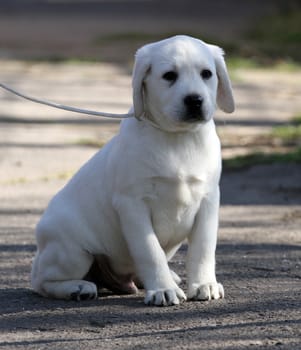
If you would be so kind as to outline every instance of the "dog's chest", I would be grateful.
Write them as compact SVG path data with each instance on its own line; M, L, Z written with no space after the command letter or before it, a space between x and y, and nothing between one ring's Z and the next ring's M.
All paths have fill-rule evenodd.
M164 176L155 176L151 178L151 187L152 189L150 199L158 205L162 202L162 206L172 209L172 211L180 211L192 205L199 200L205 187L205 179L203 178L192 176L184 176L179 173L175 176L170 177Z
M171 243L176 244L183 240L187 235L191 231L195 216L199 207L201 199L206 191L206 178L191 176L185 176L178 173L177 176L167 177L156 176L150 179L151 185L151 190L148 194L147 199L151 209L152 221L155 231L159 238L162 245Z

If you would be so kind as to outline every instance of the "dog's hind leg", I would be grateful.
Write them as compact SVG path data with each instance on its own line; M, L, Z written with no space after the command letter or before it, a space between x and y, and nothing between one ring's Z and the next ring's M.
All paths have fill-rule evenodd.
M61 299L67 299L80 300L93 299L97 298L97 288L94 283L83 280L93 261L93 256L78 247L76 250L73 244L71 249L66 245L62 246L57 242L48 243L45 249L38 252L34 260L32 270L32 286L35 291L43 296Z
M54 297L60 299L67 299L79 301L84 300L89 300L97 298L97 289L94 283L83 280L71 280L67 281L62 281L56 282L52 281L43 283L43 289L47 291L47 296Z

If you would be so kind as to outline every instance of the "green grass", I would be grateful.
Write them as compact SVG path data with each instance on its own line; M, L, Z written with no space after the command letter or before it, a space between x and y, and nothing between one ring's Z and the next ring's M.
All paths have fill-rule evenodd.
M300 6L294 8L287 5L287 8L279 8L277 13L273 15L260 18L254 24L242 37L236 45L226 45L225 48L230 57L228 65L233 68L269 68L286 71L293 71L300 70L301 64L301 52L300 48L301 38L301 13Z
M293 122L299 125L301 125L301 113L300 115L296 115L293 119Z
M251 39L262 42L267 43L278 45L299 45L301 41L301 33L300 29L301 17L301 12L299 8L295 10L290 10L278 13L278 14L260 19L254 28L249 32L248 37Z
M263 164L284 163L301 163L301 115L297 115L297 116L293 118L290 125L285 126L275 127L267 138L270 139L271 145L273 144L273 140L277 139L278 145L286 146L288 145L293 146L293 149L288 152L283 152L279 153L273 152L269 153L255 152L243 156L239 156L223 160L224 169L229 170L237 170L249 167L255 165Z
M29 63L50 63L54 65L57 64L74 64L76 65L89 63L90 64L95 64L101 62L98 57L86 56L77 57L60 55L58 54L59 55L54 55L39 57L33 57L29 59L23 59L23 61L25 61Z
M242 33L240 39L233 41L218 40L217 38L205 36L200 32L185 32L181 33L198 38L200 38L206 42L213 43L223 48L227 54L227 62L230 67L251 68L275 68L282 70L293 70L300 69L301 59L301 52L300 48L301 38L301 30L300 26L301 20L301 9L300 5L287 4L278 4L278 9L273 15L262 17L259 16L258 19L246 33ZM142 32L125 32L104 36L100 36L95 39L94 45L108 45L113 46L127 43L132 47L136 45L137 49L141 45L152 42L178 34L177 32L167 32L159 34L155 34Z
M275 127L272 132L271 135L273 137L281 140L283 144L290 144L301 145L301 115L299 115L294 118L293 119L291 124L290 125Z
M267 63L273 61L280 61L287 60L301 63L301 52L300 48L301 36L301 31L300 27L301 19L301 10L297 6L296 8L280 9L277 14L259 19L254 25L252 29L247 32L245 37L247 46L249 47L249 54L267 61Z
M203 33L195 32L183 32L182 34L189 35L219 46L225 50L227 63L229 69L244 68L250 69L263 68L270 68L285 71L295 71L300 69L301 57L301 51L299 47L301 39L296 28L296 21L301 21L301 12L292 14L281 14L259 20L250 31L242 35L242 38L236 42L225 41L221 41L213 37L204 37ZM134 51L142 45L164 39L179 34L176 32L167 32L159 34L130 32L126 32L96 37L93 44L105 48L121 45L124 49L123 55L132 55Z
M73 144L81 146L97 148L102 148L104 146L105 142L90 138L83 138L76 140L71 144Z
M43 60L55 63L92 63L104 61L114 62L132 65L135 51L143 45L148 43L153 42L179 34L189 35L217 45L225 49L227 64L230 70L234 70L238 68L254 69L259 68L268 68L287 71L293 71L300 70L301 66L301 52L300 48L301 38L301 13L300 6L288 4L278 6L278 10L273 16L257 17L259 18L246 33L241 33L240 39L232 40L223 40L213 37L204 36L203 33L197 31L180 32L182 33L172 31L161 33L139 32L123 32L106 35L100 34L93 39L90 45L98 48L103 57L99 54L95 56L68 57L56 55L50 56L46 59L36 59L43 61Z
M286 144L294 144L298 143L301 144L301 125L293 126L294 125L290 125L286 126L283 126L275 128L272 133L272 136L276 138L280 139Z
M41 181L46 182L48 182L54 180L68 180L72 177L75 172L76 171L63 171L65 172L60 172L52 174L48 174L48 175L35 178L29 178L23 177L11 178L6 180L0 181L1 186L2 185L14 185L27 184Z
M228 69L231 71L231 70L242 69L257 69L262 67L257 61L252 59L253 58L245 58L237 56L226 56L226 60Z
M63 171L65 172L60 172L58 173L45 176L42 177L36 180L41 180L45 182L48 182L52 180L68 180L73 176L75 172L73 171Z
M239 170L247 168L256 165L266 164L283 163L301 163L301 147L300 147L292 151L285 153L271 153L267 154L258 152L242 156L239 156L223 160L223 168L226 170Z
M277 60L273 62L268 63L264 60L252 57L247 57L232 55L226 55L225 59L226 59L227 66L230 73L242 69L267 69L265 70L271 69L278 72L292 72L292 73L300 71L301 67L301 64L290 59L289 58L285 59Z

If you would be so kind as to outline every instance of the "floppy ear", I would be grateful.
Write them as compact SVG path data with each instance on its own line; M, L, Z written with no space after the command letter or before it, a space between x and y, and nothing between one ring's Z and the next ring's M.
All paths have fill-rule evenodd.
M232 89L231 84L227 70L223 55L225 55L223 51L220 47L213 45L208 45L209 48L214 57L216 68L217 75L218 79L217 100L217 104L221 110L228 113L232 113L235 109L235 105L232 93Z
M134 114L136 118L140 119L144 111L144 98L143 83L148 71L150 70L150 59L147 48L143 47L137 51L136 56L133 73L132 83L133 93L133 98Z

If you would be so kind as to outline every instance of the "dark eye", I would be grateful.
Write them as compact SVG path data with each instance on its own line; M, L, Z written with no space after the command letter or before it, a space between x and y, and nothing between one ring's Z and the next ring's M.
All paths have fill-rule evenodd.
M212 76L212 72L210 70L204 69L203 71L202 69L201 75L203 79L207 80L211 78Z
M173 71L168 71L170 72L165 72L167 73L163 74L162 78L167 81L171 82L175 82L178 76L178 74L177 73Z

